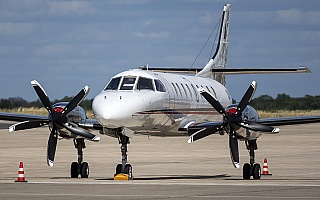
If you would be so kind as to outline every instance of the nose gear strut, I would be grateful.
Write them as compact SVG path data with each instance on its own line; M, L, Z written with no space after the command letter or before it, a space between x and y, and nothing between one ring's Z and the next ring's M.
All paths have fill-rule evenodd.
M118 138L119 144L121 144L122 163L117 165L116 168L116 172L114 176L114 180L131 180L133 179L132 172L132 166L129 164L127 164L127 157L128 159L127 150L127 145L131 143L130 142L129 137L124 135L121 132L119 135L118 133Z

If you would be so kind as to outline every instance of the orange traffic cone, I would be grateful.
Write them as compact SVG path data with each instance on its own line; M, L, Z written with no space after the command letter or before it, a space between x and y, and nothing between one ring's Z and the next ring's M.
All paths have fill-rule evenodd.
M24 173L23 162L20 162L18 174L18 179L14 182L29 182L25 180Z
M271 175L273 174L269 174L268 169L267 159L266 158L264 159L263 170L262 175Z

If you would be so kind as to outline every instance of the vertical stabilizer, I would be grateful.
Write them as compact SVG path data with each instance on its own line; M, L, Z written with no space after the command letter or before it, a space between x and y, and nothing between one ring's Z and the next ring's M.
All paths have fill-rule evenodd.
M225 77L226 76L222 73L214 73L210 70L213 68L226 68L227 63L228 43L229 26L230 20L230 4L226 4L224 7L223 11L221 24L220 28L219 41L215 52L213 56L206 65L196 76L204 77L207 78L211 78L218 81L219 82L224 85L226 84Z

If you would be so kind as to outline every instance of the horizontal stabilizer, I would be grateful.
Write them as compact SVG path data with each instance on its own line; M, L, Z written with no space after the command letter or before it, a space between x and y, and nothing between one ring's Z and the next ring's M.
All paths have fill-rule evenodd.
M223 73L226 75L249 74L263 74L284 73L309 73L311 72L309 68L307 67L299 67L297 68L215 68L211 69L212 73ZM193 69L187 68L152 68L144 66L141 66L137 68L144 70L148 70L157 72L172 73L192 74L196 74L203 69L200 68L191 68Z

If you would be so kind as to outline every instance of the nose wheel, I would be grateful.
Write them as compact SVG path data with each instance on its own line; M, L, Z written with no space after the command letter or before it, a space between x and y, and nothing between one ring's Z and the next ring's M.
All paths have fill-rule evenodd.
M83 149L86 148L85 143L83 138L77 138L79 139L75 139L74 142L75 147L78 151L78 162L72 162L71 167L71 178L78 178L79 174L81 178L88 178L89 174L89 166L87 162L83 162Z
M243 179L250 179L251 175L253 178L254 179L260 179L261 177L261 168L260 164L256 163L255 162L255 153L254 151L258 149L257 146L256 140L247 140L246 143L247 148L249 152L250 158L250 163L248 163L244 164L243 169Z

